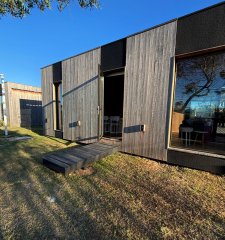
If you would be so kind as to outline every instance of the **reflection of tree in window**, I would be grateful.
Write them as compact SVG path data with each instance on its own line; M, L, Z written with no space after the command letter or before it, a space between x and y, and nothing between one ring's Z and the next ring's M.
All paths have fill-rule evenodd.
M225 155L225 52L219 52L185 59L179 59L177 62L177 75L174 99L174 108L172 122L172 138L171 143L173 146L184 147L182 140L188 138L188 144L186 143L185 147L187 147L207 151L219 152Z
M190 102L194 100L205 101L205 97L211 95L209 100L210 104L214 100L219 100L219 96L221 95L221 88L225 86L225 78L223 74L224 73L225 65L224 61L225 54L217 54L219 55L214 55L194 58L178 61L177 66L177 86L175 104L175 111L183 113L188 106Z

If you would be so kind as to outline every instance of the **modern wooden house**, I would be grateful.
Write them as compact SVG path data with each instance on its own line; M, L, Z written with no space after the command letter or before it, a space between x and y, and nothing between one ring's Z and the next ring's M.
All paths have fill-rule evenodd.
M89 143L100 141L104 138L116 138L121 140L121 152L133 154L174 164L219 173L225 173L225 2L151 28L119 40L42 68L42 80L44 127L46 135L60 137L68 140Z
M42 126L43 121L42 116L42 93L40 87L36 87L10 82L5 82L5 94L7 113L6 112L7 117L8 125L15 127L21 127L30 128L35 127ZM0 118L3 119L2 104L0 104ZM2 95L1 92L0 90L0 95Z

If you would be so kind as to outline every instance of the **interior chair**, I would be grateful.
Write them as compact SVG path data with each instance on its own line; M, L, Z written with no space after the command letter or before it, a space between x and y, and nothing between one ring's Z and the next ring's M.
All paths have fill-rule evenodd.
M118 116L111 116L110 119L110 135L115 135L119 134L119 127L120 117Z
M106 135L110 133L110 118L108 116L104 116L104 134L106 134Z

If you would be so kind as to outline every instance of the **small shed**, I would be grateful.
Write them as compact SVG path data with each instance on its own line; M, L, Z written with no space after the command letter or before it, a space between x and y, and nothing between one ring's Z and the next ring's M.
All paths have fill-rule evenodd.
M42 126L43 122L42 115L42 93L40 87L35 87L27 85L10 82L5 82L5 94L7 113L7 117L8 125L12 127L21 127L30 128L35 127ZM1 108L1 119L3 119L2 104L0 104Z

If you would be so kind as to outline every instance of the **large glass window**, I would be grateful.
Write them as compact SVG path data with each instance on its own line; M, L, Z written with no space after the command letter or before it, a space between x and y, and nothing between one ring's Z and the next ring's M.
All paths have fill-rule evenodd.
M174 97L171 132L171 146L181 148L185 148L225 155L225 51L186 59L178 60L176 68L176 83Z

